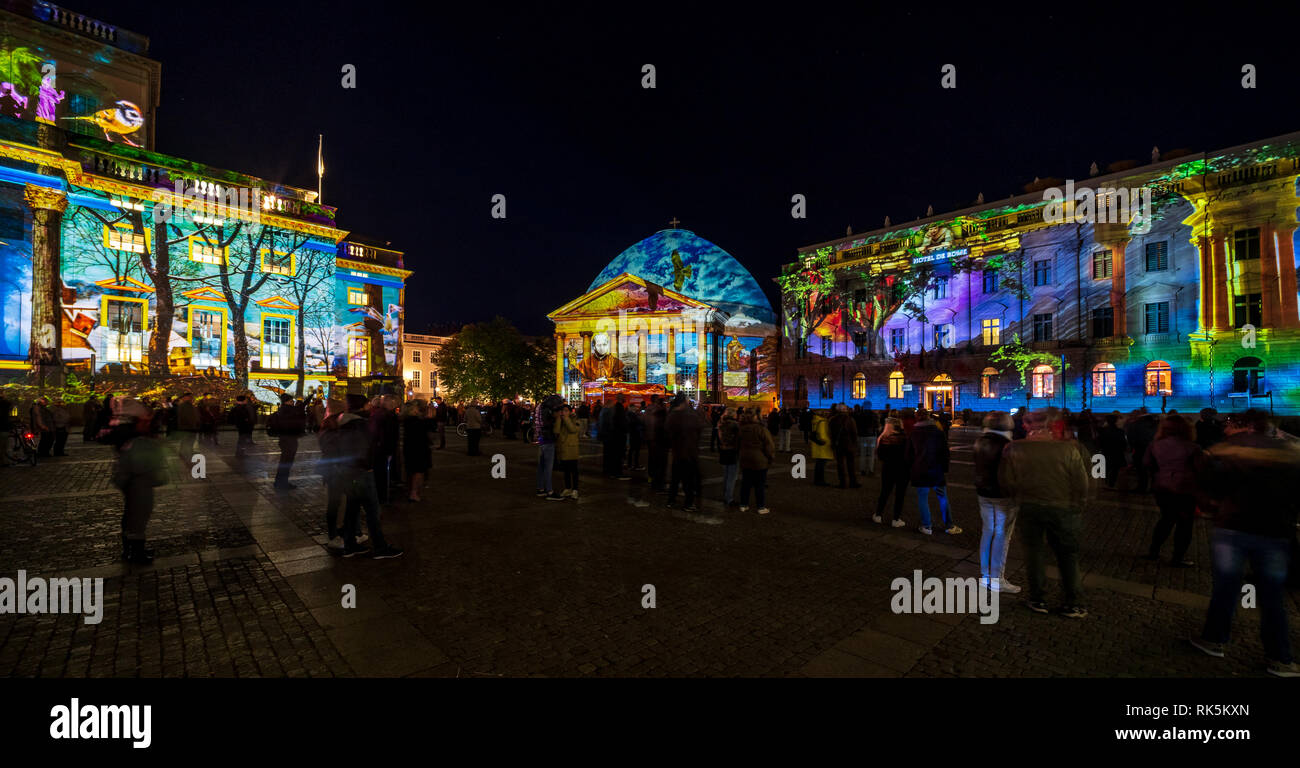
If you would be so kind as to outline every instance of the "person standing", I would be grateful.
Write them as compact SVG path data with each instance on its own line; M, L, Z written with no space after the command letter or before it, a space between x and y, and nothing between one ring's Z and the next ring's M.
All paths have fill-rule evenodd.
M1217 504L1212 542L1213 582L1211 601L1201 635L1189 639L1192 645L1206 654L1220 658L1224 656L1236 607L1242 600L1242 578L1245 565L1249 561L1257 589L1261 639L1267 658L1267 672L1280 677L1300 677L1290 644L1285 591L1290 551L1296 534L1297 500L1293 482L1300 469L1300 452L1291 441L1269 435L1270 427L1266 414L1253 410L1231 416L1225 426L1225 438L1207 451L1208 465L1203 476L1204 490Z
M343 536L345 490L344 475L340 468L342 458L340 442L339 420L345 411L343 403L337 400L330 400L318 434L318 440L321 457L317 467L326 491L326 506L325 515L328 549L341 552L345 546Z
M675 503L679 485L685 485L685 504L682 511L689 513L698 511L694 505L698 474L699 444L704 425L701 415L691 407L684 394L677 394L673 401L673 406L666 417L666 426L672 452L672 475L667 506L672 507Z
M639 404L635 404L626 411L628 442L628 454L627 465L629 469L638 471L647 469L641 463L641 454L644 437L644 414Z
M563 474L564 488L560 495L575 500L579 498L579 466L580 450L579 435L585 430L579 419L573 418L571 407L566 403L560 406L556 426L556 460Z
M835 453L837 465L837 474L840 489L860 487L856 472L856 456L859 446L859 439L855 420L845 404L840 404L831 429L835 444Z
M50 408L54 433L52 452L52 456L61 457L67 455L65 449L68 437L68 430L70 419L69 411L61 398L56 400Z
M812 427L814 419L811 409L804 407L801 411L798 418L798 423L805 446L810 443L810 436L812 432Z
M436 449L440 450L445 449L446 443L446 432L450 417L449 413L450 409L444 401L442 397L436 397L434 405L435 409L434 414L435 425L438 437L438 444Z
M737 430L737 440L741 473L740 512L749 511L750 490L754 491L758 514L763 515L769 514L765 494L767 474L775 455L775 442L769 429L758 422L756 413L746 412L743 416Z
M392 395L383 395L375 398L370 416L369 427L371 438L374 442L373 470L375 477L375 484L379 502L384 505L389 502L394 472L394 458L397 453L400 431L400 422L396 412L396 401Z
M1175 567L1191 567L1195 563L1185 557L1191 543L1197 498L1196 477L1205 470L1205 456L1200 446L1192 440L1192 428L1179 414L1171 413L1163 418L1156 434L1143 459L1151 476L1155 498L1162 516L1155 526L1146 560L1158 560L1160 550L1171 531L1175 534L1171 564Z
M196 437L200 427L200 418L198 410L193 401L193 394L187 391L183 393L176 407L178 442L178 453L183 465L188 467L191 463L194 452Z
M291 490L297 487L288 481L301 438L306 428L306 419L303 406L297 404L291 394L282 394L280 407L268 420L267 428L270 435L277 437L280 449L280 456L274 483L274 487L279 490Z
M555 491L553 487L557 440L556 425L556 410L564 403L560 395L550 395L543 399L537 406L533 417L535 438L538 449L537 478L537 497L555 501L563 500L566 496Z
M961 534L962 529L954 523L950 514L946 490L946 475L950 467L950 457L947 437L926 411L920 409L916 414L916 420L908 437L905 450L905 460L909 467L909 480L916 490L921 519L920 532L927 535L932 534L931 517L928 500L932 492L936 497L945 531L951 535Z
M718 459L723 471L723 501L726 506L730 506L735 502L734 493L739 468L738 461L740 447L739 442L741 427L734 408L728 407L724 411L717 428Z
M894 508L891 526L897 528L906 525L901 518L905 492L909 476L909 467L905 459L906 440L901 421L896 417L888 417L885 421L885 425L877 440L876 453L881 463L881 490L876 507L876 511L872 518L875 523L880 524L883 520L882 516L891 493L894 495Z
M782 408L779 413L779 425L777 449L783 452L788 452L791 450L790 445L791 432L794 425L794 420L788 409Z
M1137 477L1137 484L1136 493L1147 493L1149 489L1149 476L1144 459L1147 449L1154 438L1156 429L1155 417L1144 408L1131 415L1125 430L1129 445L1132 450L1133 464Z
M376 447L365 412L368 402L364 395L347 395L348 412L339 418L339 466L346 489L347 509L343 528L344 544L343 557L351 557L369 552L373 559L389 559L403 556L403 551L391 545L383 535L380 516L380 503L376 485L376 474L373 470ZM370 539L375 544L372 552L358 540L360 510L365 512Z
M1217 418L1217 409L1207 407L1200 411L1200 418L1196 423L1195 431L1197 444L1203 449L1207 449L1224 439L1224 427Z
M54 441L54 432L53 415L48 406L48 399L42 395L35 400L29 410L29 421L33 432L37 434L39 438L37 453L38 458L49 458Z
M858 431L859 444L858 461L858 472L863 475L874 476L875 472L875 448L877 436L879 432L879 417L871 408L871 404L868 402L855 412L855 420Z
M1124 430L1117 425L1120 415L1117 411L1105 416L1105 425L1097 431L1097 436L1099 451L1105 460L1105 479L1106 487L1113 490L1116 486L1117 480L1121 470L1126 466L1126 455L1128 443Z
M1005 561L1017 514L1015 500L999 485L999 468L1005 448L1011 441L1011 432L1014 426L1010 414L996 411L986 415L983 422L984 432L975 440L973 448L975 486L982 522L980 549L980 561L982 585L994 591L1017 593L1021 588L1004 579Z
M1089 458L1077 440L1056 440L1052 433L1053 426L1043 412L1029 412L1024 417L1027 439L1013 441L1005 447L999 467L999 486L1017 502L1017 516L1025 546L1029 586L1029 608L1038 613L1047 613L1044 539L1053 551L1057 561L1064 598L1063 615L1070 618L1086 617L1079 563L1080 536L1083 511L1090 495Z
M814 486L829 486L825 479L825 469L827 462L835 457L834 447L829 430L829 419L824 411L819 410L812 418L810 428L809 439L812 445L811 454L814 461Z
M479 446L482 429L482 417L477 403L471 403L465 407L464 420L467 433L467 455L474 456L480 455Z
M235 459L242 463L247 457L249 447L254 445L252 438L255 419L253 408L245 394L241 394L236 397L236 404L230 409L229 420L236 428L237 436Z
M431 466L431 457L430 436L433 426L433 421L423 400L416 400L408 403L403 407L403 414L400 424L402 431L402 451L403 465L408 477L408 486L407 502L421 502L421 492L424 486L426 475Z
M668 409L666 401L653 395L650 419L650 453L649 476L652 493L664 492L668 468L668 459L670 444L667 428Z
M123 559L132 564L151 564L154 559L154 550L147 548L147 527L154 505L154 488L168 482L162 441L156 434L158 425L153 422L151 411L132 398L119 398L114 403L115 412L106 440L114 447L115 459L112 478L114 484L123 494L124 507L121 523L121 536L123 547Z
M603 408L600 416L599 437L603 446L603 468L606 476L613 479L626 480L631 478L623 472L623 461L627 440L626 412L623 403L623 394L618 394L615 405Z

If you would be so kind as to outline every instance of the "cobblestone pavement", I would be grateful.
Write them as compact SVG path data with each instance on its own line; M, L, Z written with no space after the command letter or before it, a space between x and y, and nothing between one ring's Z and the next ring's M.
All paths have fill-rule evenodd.
M520 442L485 437L482 457L465 456L463 441L449 436L419 505L398 500L384 508L384 533L408 554L399 560L338 559L326 553L315 440L304 439L288 493L272 489L272 442L261 436L242 477L223 458L209 459L207 480L189 480L176 462L173 484L162 488L149 534L161 557L154 566L128 568L116 562L120 497L107 483L107 448L75 445L69 459L0 470L0 505L14 522L17 538L0 552L0 576L16 570L107 576L105 621L84 626L79 617L0 616L0 675L515 675L1258 676L1263 662L1255 611L1241 611L1228 659L1213 660L1189 648L1183 639L1199 630L1209 592L1208 524L1198 520L1191 569L1174 569L1139 559L1158 514L1149 498L1103 491L1087 515L1082 549L1090 617L1080 621L1030 613L1019 596L1003 596L998 623L984 625L973 615L896 615L890 611L890 584L897 577L977 575L978 516L970 480L969 445L955 436L952 505L963 534L920 535L914 497L905 506L910 528L892 529L868 521L878 487L870 477L859 490L821 489L791 478L785 455L770 475L769 517L721 509L719 467L704 454L706 511L718 511L714 524L667 509L640 482L600 478L597 444L585 442L581 501L551 502L535 498L535 449ZM1013 542L1010 579L1024 584L1019 545ZM493 454L505 457L506 478L491 477ZM1293 644L1300 647L1294 594L1290 596ZM644 585L654 586L655 608L642 608ZM355 589L356 608L342 608L340 594Z

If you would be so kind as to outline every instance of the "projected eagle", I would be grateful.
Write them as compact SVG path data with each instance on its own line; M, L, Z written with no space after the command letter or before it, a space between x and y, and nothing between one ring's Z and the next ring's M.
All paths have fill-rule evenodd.
M673 267L673 283L675 291L680 292L686 279L692 276L693 270L691 266L685 266L679 252L675 249L671 255L671 260Z

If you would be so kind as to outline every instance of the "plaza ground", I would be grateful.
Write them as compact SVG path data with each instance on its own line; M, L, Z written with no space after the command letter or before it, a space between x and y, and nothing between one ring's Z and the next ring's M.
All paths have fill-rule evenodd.
M315 473L316 440L304 439L292 479L299 489L277 494L265 470L275 458L273 442L258 432L255 459L243 476L232 469L233 433L223 433L205 479L193 481L174 458L171 484L161 487L149 534L159 559L150 567L118 562L121 497L109 482L110 449L72 439L69 457L0 470L0 506L9 536L0 551L0 575L105 577L104 621L87 626L80 616L0 615L0 676L496 676L500 675L1025 676L1264 676L1256 610L1239 611L1227 659L1212 659L1190 648L1184 639L1200 630L1210 590L1208 521L1197 520L1189 570L1160 564L1140 559L1158 514L1150 497L1101 491L1085 520L1082 557L1090 616L1079 621L1027 611L1022 594L1002 596L998 623L982 625L976 615L896 615L890 611L891 581L919 569L927 576L978 576L979 517L971 484L970 436L955 434L950 493L961 535L918 534L915 498L909 495L904 529L870 523L878 484L868 477L862 490L819 488L790 476L788 455L780 455L770 477L769 516L722 509L720 471L712 453L704 452L706 511L717 511L719 524L668 509L639 480L617 481L599 476L599 444L585 442L581 500L553 502L535 498L535 447L497 437L483 439L483 457L468 457L462 439L450 435L420 504L396 503L384 507L384 533L407 553L399 560L341 559L324 550L323 493ZM1300 613L1295 592L1288 595L1293 647L1300 648ZM1013 541L1008 579L1025 585L1019 542ZM506 478L491 477L493 454L505 456ZM356 588L357 608L341 607L343 588ZM642 608L643 585L655 586L656 606Z

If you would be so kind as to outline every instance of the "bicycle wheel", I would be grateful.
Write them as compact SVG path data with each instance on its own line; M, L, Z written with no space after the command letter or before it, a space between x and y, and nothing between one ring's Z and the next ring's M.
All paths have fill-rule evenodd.
M461 422L456 429L456 433L461 437L467 437L467 429L465 424Z

